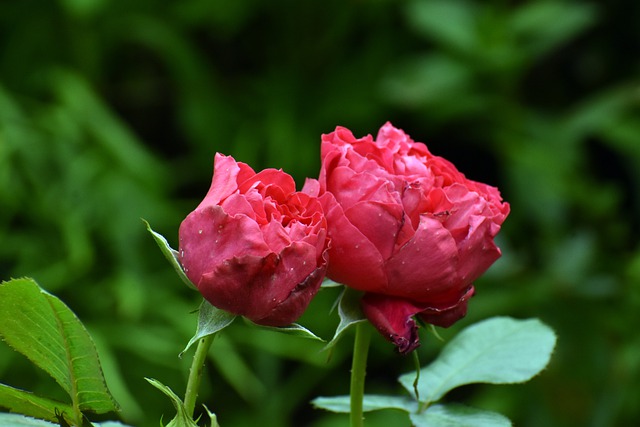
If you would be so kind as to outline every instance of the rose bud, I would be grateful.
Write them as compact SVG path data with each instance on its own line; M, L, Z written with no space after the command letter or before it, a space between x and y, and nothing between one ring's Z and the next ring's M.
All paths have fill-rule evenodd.
M294 178L280 170L267 169L257 173L246 164L237 162L231 157L216 154L212 184L206 196L198 206L181 224L179 231L179 258L186 275L196 286L206 300L216 307L247 318L258 324L269 326L286 326L300 317L319 288L327 269L327 229L322 207L318 199L302 192L296 192Z
M448 327L466 314L467 302L474 292L472 283L500 257L501 252L493 241L510 209L502 200L497 188L467 179L449 161L431 154L424 144L414 142L401 130L388 123L381 128L375 141L370 135L357 140L347 128L339 127L333 132L322 137L321 157L322 163L319 181L308 180L306 190L321 197L327 219L331 246L327 276L335 281L365 292L361 304L364 313L372 324L404 354L419 346L415 316L427 323Z

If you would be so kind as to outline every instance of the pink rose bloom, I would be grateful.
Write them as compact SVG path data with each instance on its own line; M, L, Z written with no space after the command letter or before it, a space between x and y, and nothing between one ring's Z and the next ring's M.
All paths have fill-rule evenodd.
M369 135L357 140L348 129L341 127L322 137L321 157L322 163L319 181L309 180L306 185L307 191L321 196L327 220L330 241L328 276L335 281L365 292L361 302L363 312L375 327L403 353L409 352L419 345L415 316L427 323L448 327L466 314L468 299L475 293L472 283L502 255L494 239L510 209L508 203L503 203L498 190L494 187L466 179L449 161L431 154L424 144L415 142L401 130L386 122L375 140Z
M302 192L296 192L294 178L280 170L266 169L256 174L248 165L236 162L233 158L218 154L215 158L213 179L209 191L197 208L186 217L179 229L180 261L187 276L197 287L206 300L216 307L247 318L258 324L270 326L286 326L300 317L319 288L327 268L326 222L321 205L316 198Z

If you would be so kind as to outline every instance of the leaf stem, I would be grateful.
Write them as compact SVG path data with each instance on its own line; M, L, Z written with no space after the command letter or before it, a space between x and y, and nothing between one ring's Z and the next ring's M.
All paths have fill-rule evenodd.
M205 360L209 349L214 339L215 334L211 334L199 340L198 344L190 369L186 390L184 401L184 407L186 412L189 417L193 418L194 410L202 375Z
M364 427L363 405L364 389L368 351L371 335L371 331L367 322L359 322L356 327L352 364L350 388L350 427Z

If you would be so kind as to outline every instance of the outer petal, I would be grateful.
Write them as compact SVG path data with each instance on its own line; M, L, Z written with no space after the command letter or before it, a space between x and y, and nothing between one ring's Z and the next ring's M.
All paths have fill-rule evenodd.
M305 278L302 282L295 286L288 296L279 304L275 306L269 314L261 319L255 319L254 322L260 324L270 326L284 326L292 323L300 317L308 305L319 289L325 276L327 265L328 252L326 249L322 257L322 263Z
M483 274L501 255L501 251L494 243L491 230L493 223L485 217L477 216L470 218L469 231L469 235L463 241L458 244L460 261L459 275L465 283L470 284Z
M331 279L359 290L376 292L386 288L387 284L386 274L383 270L384 261L380 253L370 240L365 236L347 219L340 205L336 203L331 193L325 193L320 199L323 205L328 226L328 236L330 240L329 258L330 260L327 274Z
M419 226L414 236L389 259L386 264L386 271L390 285L383 293L420 302L435 302L443 298L447 298L451 292L458 293L459 281L457 272L458 264L458 251L456 243L448 232L437 219L422 214Z
M345 215L349 222L361 232L376 248L381 255L383 260L390 258L394 249L398 236L404 224L404 218L402 206L398 204L393 204L381 203L377 201L365 201L345 210Z
M322 277L323 269L317 271L317 265L315 247L296 241L277 255L272 253L264 257L249 256L237 257L225 261L210 273L205 273L197 287L206 299L217 307L244 316L257 323L273 326L283 326L291 323L301 315L311 298L315 295ZM294 300L287 302L289 296L295 296ZM313 279L307 280L311 274Z
M205 206L190 213L181 224L179 230L180 242L180 261L185 270L185 274L197 285L202 275L214 269L224 261L235 256L249 255L259 257L267 255L270 251L264 240L258 224L247 216L239 215L234 217L230 216L219 206Z
M474 295L474 287L469 287L459 299L454 302L439 307L428 304L421 304L400 298L396 298L378 294L366 293L361 301L361 306L366 317L386 339L394 343L401 354L406 354L419 346L418 328L412 317L416 315L422 320L427 323L442 327L448 327L466 315L468 300Z
M402 299L371 293L366 293L361 301L361 306L364 313L367 318L385 338L395 344L398 350L401 354L405 354L413 350L419 346L418 328L412 317L422 310L410 302Z
M430 307L421 311L418 315L421 319L427 323L442 327L449 327L467 314L467 304L469 299L474 295L475 291L474 287L470 287L456 303L447 307L437 308Z

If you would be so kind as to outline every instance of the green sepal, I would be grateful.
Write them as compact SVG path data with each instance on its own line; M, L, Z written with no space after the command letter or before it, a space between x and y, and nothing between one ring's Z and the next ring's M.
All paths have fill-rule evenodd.
M145 224L147 229L154 239L161 251L172 266L182 281L191 289L197 290L197 288L189 279L186 275L179 261L179 254L177 250L172 249L165 237L154 231L146 220L142 219L143 223Z
M338 310L340 321L333 338L331 340L324 348L323 350L329 350L336 344L344 332L350 327L367 320L363 313L360 306L360 300L362 296L362 292L357 291L347 287L346 286L338 299Z
M249 319L243 318L246 322L252 326L270 331L282 333L288 335L310 339L316 340L324 342L325 340L316 335L312 332L306 328L296 323L281 327L275 327L260 325L250 321Z
M234 321L237 316L214 306L204 299L203 300L198 311L198 322L196 332L183 350L179 355L180 358L190 347L201 339L218 332L230 325Z
M198 427L194 420L188 415L183 402L171 389L158 381L150 378L146 378L144 379L164 394L170 399L176 410L176 416L164 427Z
M330 279L325 277L321 285L321 288L331 288L343 286L343 285Z

